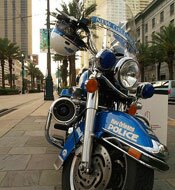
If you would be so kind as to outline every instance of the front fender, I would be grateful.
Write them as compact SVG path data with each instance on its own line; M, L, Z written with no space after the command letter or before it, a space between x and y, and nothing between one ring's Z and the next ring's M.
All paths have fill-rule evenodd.
M159 142L158 138L154 135L153 131L140 120L128 114L118 111L104 111L106 112L102 112L98 113L96 121L96 130L99 131L98 137L102 136L103 135L102 131L103 131L110 134L111 136L115 136L127 142L140 147L148 147L152 148L153 144L152 139L153 139Z
M167 164L163 160L165 159L167 151L165 147L159 141L150 128L144 124L144 122L134 117L122 112L116 111L108 111L104 112L100 112L97 114L94 129L95 127L95 137L101 139L105 139L106 133L109 138L114 137L117 141L121 141L125 144L130 147L134 147L138 150L142 152L144 156L141 163L145 163L148 167L157 168L164 171L168 169ZM82 122L69 136L66 141L62 150L61 151L55 164L55 169L59 169L70 154L76 147L76 146L80 141L84 134L84 122ZM126 154L128 153L123 150Z
M107 133L111 136L115 136L119 139L120 138L124 140L130 144L133 144L142 147L153 147L153 145L150 137L147 131L146 126L144 126L143 122L142 122L135 118L127 114L122 112L115 111L113 112L99 112L96 117L95 128L95 136L100 139L102 137ZM65 142L64 146L60 153L59 158L61 160L64 162L79 142L81 138L84 134L84 122L82 122L76 129L73 133L71 133ZM158 140L154 135L153 137L157 140Z
M168 165L165 161L168 156L168 152L167 147L161 144L149 126L142 120L136 117L134 117L125 113L117 111L107 111L98 113L96 120L96 136L103 139L104 141L125 153L138 161L143 164L151 168L160 170L165 171L169 169ZM128 150L133 150L139 153L140 157L138 157L131 152ZM122 142L122 149L118 146L118 142Z

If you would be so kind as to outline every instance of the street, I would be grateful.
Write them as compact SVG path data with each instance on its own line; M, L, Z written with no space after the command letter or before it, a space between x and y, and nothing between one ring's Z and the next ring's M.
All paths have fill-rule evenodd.
M0 117L0 190L61 190L61 171L55 171L53 164L55 161L58 154L58 150L47 142L44 135L44 128L49 107L53 101L44 101L43 94L30 94L11 96L0 96L0 105L1 109L17 108L15 110ZM170 168L170 170L164 173L155 172L154 190L175 190L175 170L174 163L175 165L174 145L175 131L174 125L168 127L168 148L170 152L170 157L168 161ZM169 117L174 123L175 113L174 114L175 104L169 104Z
M170 104L169 102L168 109L168 116L170 120L173 119L175 119L175 102L171 102Z
M44 94L42 93L37 94L33 93L34 94L26 94L14 95L0 96L0 110L2 109L11 108L24 104L30 101L32 101L36 99L40 99L43 100L44 98Z

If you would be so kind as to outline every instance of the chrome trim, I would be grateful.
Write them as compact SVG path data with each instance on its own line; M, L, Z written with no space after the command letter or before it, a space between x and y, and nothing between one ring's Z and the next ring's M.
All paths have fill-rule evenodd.
M114 77L118 82L119 80L120 85L124 88L128 90L129 90L133 89L137 82L138 82L138 78L134 78L136 79L135 83L131 86L129 87L125 86L121 80L120 75L121 70L124 65L127 64L129 63L127 62L132 62L136 63L136 64L138 68L138 72L140 73L139 68L139 64L136 60L131 57L124 57L120 59L116 65L114 69Z
M141 120L143 122L147 124L150 129L151 129L150 123L149 123L148 119L144 117L144 116L140 114L137 114L133 117L137 117L136 118Z
M155 168L150 165L149 165L142 161L137 159L131 155L126 152L126 151L119 147L110 142L104 138L101 139L103 140L107 143L114 147L115 148L116 148L122 152L135 160L144 165L152 169L158 169L156 168Z
M156 145L156 143L158 143L163 146L165 147L164 145L160 143L155 141L155 140L152 139L153 147L154 148L141 146L133 142L131 143L134 145L141 148L147 150L145 151L149 152L154 155L160 153L159 150L159 146ZM103 130L109 133L118 136L113 138L115 138L121 142L127 144L128 146L132 146L126 142L131 142L127 140L120 136L115 133L112 132L108 130L103 128ZM166 159L166 154L165 157L164 159ZM166 147L165 150L166 152ZM162 147L161 148L162 150Z
M55 120L61 124L67 125L73 121L76 115L76 107L74 102L69 98L65 97L60 97L62 98L59 98L52 103L50 109L50 110L52 113ZM57 102L61 101L62 100L66 100L70 102L70 104L71 102L74 108L75 112L72 117L72 118L66 121L62 121L56 118L56 115L55 117L53 109L55 105Z
M109 80L103 75L100 77L105 81L107 85L111 88L118 94L122 97L124 98L128 98L129 96L125 94L119 90L117 90L119 89L115 87L110 81L111 80Z
M87 104L86 108L87 108L86 114L85 129L83 143L82 160L82 164L85 169L90 169L91 161L91 157L93 144L94 128L94 123L97 107L98 109L98 90L94 93L88 93Z
M140 146L140 147L153 154L153 155L160 154L163 156L164 156L164 158L165 160L168 155L168 152L166 147L162 144L161 143L156 141L152 139L153 147L154 148Z
M49 109L48 116L46 121L45 130L45 136L48 142L53 145L57 147L58 148L62 149L64 147L61 145L61 141L60 141L55 138L51 136L50 137L49 131L51 124L52 114L51 109Z
M115 137L106 137L101 139L103 139L103 140L116 148L117 148L128 155L129 156L133 158L143 164L147 166L152 168L153 169L159 169L157 168L152 166L146 163L141 160L139 160L135 158L130 155L124 150L115 145L108 140L115 140L120 142L128 146L129 147L133 148L138 151L142 153L144 156L148 157L153 160L155 160L155 161L160 163L161 164L166 164L166 162L164 162L164 161L153 156L148 154L148 153L145 152L135 147L130 144L129 144L122 140Z
M63 164L64 161L59 155L56 161L55 160L54 166L55 170L59 170Z

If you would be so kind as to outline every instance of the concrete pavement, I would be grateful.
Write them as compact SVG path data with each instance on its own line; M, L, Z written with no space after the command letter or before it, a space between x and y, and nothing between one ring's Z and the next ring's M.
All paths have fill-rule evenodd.
M1 117L0 118L0 190L61 190L61 171L58 172L53 169L53 164L57 156L57 149L52 146L45 140L44 133L44 128L48 110L49 106L53 102L49 101L44 102L42 98L35 98L35 101L31 101L24 106L19 107L17 110L10 113ZM170 168L169 172L161 173L156 172L155 179L154 190L175 190L175 120L169 121L168 134L168 146L170 153L170 157L169 162ZM41 95L35 95L38 97Z

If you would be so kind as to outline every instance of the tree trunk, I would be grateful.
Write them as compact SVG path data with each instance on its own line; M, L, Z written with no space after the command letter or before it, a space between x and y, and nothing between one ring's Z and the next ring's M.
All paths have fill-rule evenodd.
M15 82L16 78L15 74L13 75L12 73L12 80L13 88L17 87L16 86Z
M173 64L174 56L174 52L169 52L168 54L168 58L167 63L168 61L169 75L169 80L173 80L173 73L174 75L173 68Z
M12 66L13 62L12 64L12 59L7 60L9 61L9 83L11 89L12 87Z
M75 60L75 55L73 55L69 57L70 65L70 70L69 74L70 80L70 86L76 86L76 75Z
M67 85L67 77L68 73L67 69L68 65L67 59L66 57L63 61L63 63L61 67L61 73L62 83L62 87L66 87Z
M5 88L5 80L4 69L5 61L3 60L1 60L1 65L2 79L2 88Z
M31 75L31 90L35 89L34 88L34 77L35 76Z
M35 89L35 76L32 76L32 89Z
M169 80L173 80L174 76L173 78L174 71L173 73L173 62L169 63L168 62L169 74Z
M144 63L142 62L140 62L140 68L141 78L141 82L144 82Z
M161 62L159 62L158 65L157 71L157 75L158 79L156 80L160 80L160 74Z

